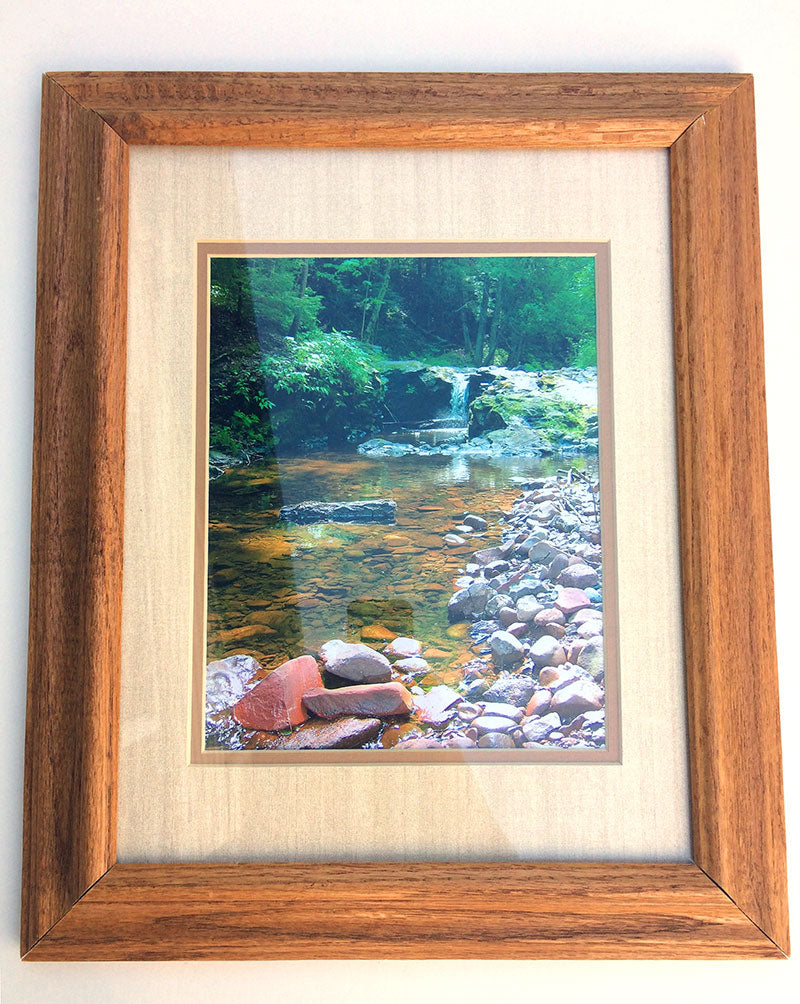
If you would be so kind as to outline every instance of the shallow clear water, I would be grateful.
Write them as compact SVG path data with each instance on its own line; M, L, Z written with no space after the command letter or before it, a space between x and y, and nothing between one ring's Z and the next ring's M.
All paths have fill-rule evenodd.
M266 670L335 638L366 642L381 648L380 627L388 634L412 635L424 644L424 655L435 671L421 685L455 681L459 666L475 655L466 624L448 626L447 604L464 564L474 550L500 541L502 516L521 490L511 479L546 476L569 467L597 472L597 456L561 458L481 458L429 456L366 457L351 453L320 453L229 471L210 485L208 659L218 659L240 651L255 656ZM397 502L396 525L324 524L291 527L278 521L280 506L311 500L328 502L389 497ZM452 549L442 541L468 512L483 516L490 523L486 533L465 535L466 545Z

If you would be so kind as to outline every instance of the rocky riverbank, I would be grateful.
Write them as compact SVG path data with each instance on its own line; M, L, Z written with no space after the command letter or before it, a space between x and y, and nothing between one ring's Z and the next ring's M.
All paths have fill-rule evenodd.
M597 484L578 472L570 471L551 478L523 481L515 503L494 526L479 513L462 513L441 527L441 547L464 558L447 611L448 635L469 640L470 658L440 670L443 653L419 639L402 636L378 622L363 627L358 643L336 639L267 673L250 655L238 652L207 667L207 738L209 746L258 749L419 748L494 749L598 749L605 745L601 551Z

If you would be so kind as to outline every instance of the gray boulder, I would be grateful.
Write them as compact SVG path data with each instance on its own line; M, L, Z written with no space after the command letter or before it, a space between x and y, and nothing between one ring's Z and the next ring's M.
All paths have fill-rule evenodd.
M327 671L338 677L358 683L380 683L389 681L391 677L391 666L387 657L360 643L347 643L340 640L334 640L324 644L320 650L320 656Z

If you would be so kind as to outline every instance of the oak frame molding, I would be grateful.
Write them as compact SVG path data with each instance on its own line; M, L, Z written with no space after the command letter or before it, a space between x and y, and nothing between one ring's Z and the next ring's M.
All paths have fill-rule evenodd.
M54 73L43 79L40 179L29 677L25 767L21 955L28 960L370 958L781 958L789 947L787 891L768 486L753 81L749 75L724 74L353 74ZM116 791L122 575L128 144L194 145L487 147L661 147L670 149L682 564L694 861L679 863L499 863L482 865L492 897L470 888L471 864L410 863L400 877L386 864L116 864ZM452 900L476 904L452 923Z

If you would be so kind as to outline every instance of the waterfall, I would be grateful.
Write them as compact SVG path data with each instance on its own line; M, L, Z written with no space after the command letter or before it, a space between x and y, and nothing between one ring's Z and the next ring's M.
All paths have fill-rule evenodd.
M455 419L460 426L466 426L468 423L468 404L469 382L469 374L465 373L452 372L452 384L450 406L450 418Z

